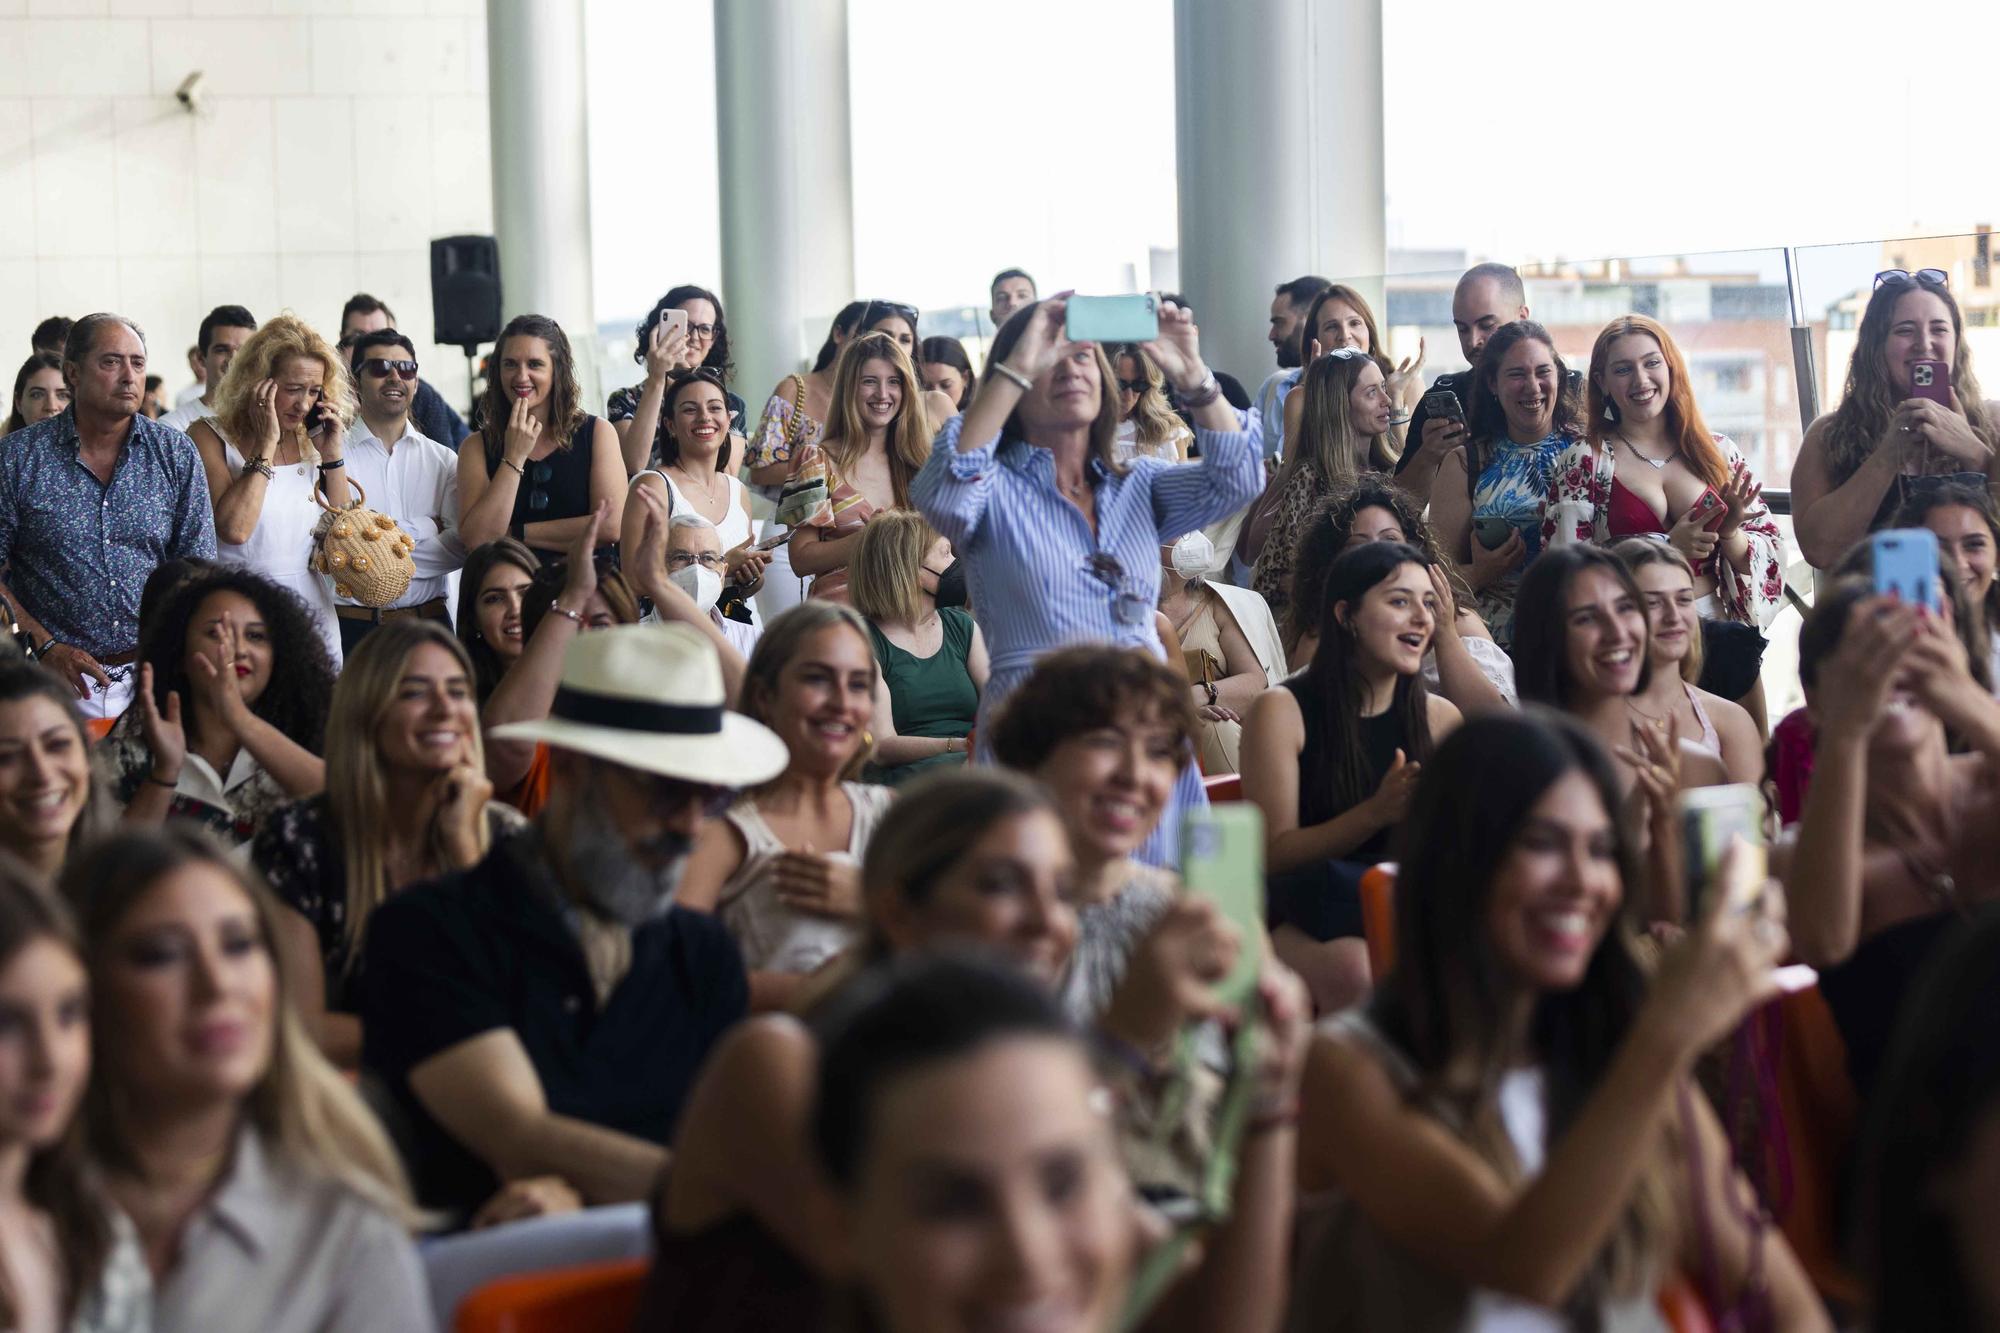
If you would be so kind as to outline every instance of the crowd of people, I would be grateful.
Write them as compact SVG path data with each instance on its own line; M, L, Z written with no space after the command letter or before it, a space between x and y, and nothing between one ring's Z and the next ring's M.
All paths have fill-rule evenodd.
M139 326L113 312L46 321L17 377L0 459L0 1328L91 1333L435 1328L428 1247L532 1234L637 1204L651 1220L640 1330L1999 1328L2000 1064L1994 1043L2000 852L1999 406L1981 399L1947 274L1878 274L1837 407L1811 425L1789 486L1798 548L1822 576L1798 642L1804 708L1769 717L1764 632L1786 599L1787 543L1741 450L1709 429L1672 331L1639 313L1613 319L1571 367L1504 265L1478 264L1452 295L1463 372L1394 357L1362 292L1309 275L1278 285L1269 308L1277 368L1254 393L1210 362L1186 302L1159 297L1156 338L1107 346L1068 338L1068 302L1011 268L990 283L995 337L979 361L898 301L854 301L753 416L736 386L722 295L691 283L662 295L636 329L640 382L586 403L569 334L534 312L505 324L469 428L431 387L392 310L359 293L328 340L306 317L217 306L187 353L198 386L168 411ZM1870 534L1894 527L1935 537L1929 596L1882 593ZM1683 834L1687 806L1734 791L1752 804L1748 830L1711 864ZM1830 1042L1845 1109L1779 1094L1789 1049ZM1824 1214L1803 1226L1797 1176L1813 1171Z

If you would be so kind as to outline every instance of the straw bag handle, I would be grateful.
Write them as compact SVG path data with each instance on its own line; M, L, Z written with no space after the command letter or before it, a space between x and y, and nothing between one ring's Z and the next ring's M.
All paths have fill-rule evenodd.
M324 510L329 513L342 513L346 510L335 509L323 496L327 483L325 475L321 473L316 479L311 492L313 500ZM350 509L365 507L365 490L356 478L349 477L348 483L355 493L355 497L346 508Z

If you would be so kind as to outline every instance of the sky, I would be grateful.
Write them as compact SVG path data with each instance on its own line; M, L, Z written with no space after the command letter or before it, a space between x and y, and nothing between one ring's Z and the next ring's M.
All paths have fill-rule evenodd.
M1387 218L1390 249L1453 249L1515 262L1745 250L1969 230L2000 215L1994 168L2000 121L1992 100L2000 16L1995 0L1931 0L1890 25L1879 1L1686 0L1674 7L1601 0L1537 0L1530 6L1467 0L1383 0ZM1151 251L1176 247L1172 0L848 0L857 289L934 308L984 302L987 276L1016 264L1055 284L1108 291L1149 285ZM710 0L587 0L594 246L599 320L636 315L676 281L721 282Z

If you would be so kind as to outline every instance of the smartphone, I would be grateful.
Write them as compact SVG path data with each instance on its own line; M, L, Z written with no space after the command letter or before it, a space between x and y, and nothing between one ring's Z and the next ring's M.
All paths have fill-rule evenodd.
M1950 364L1930 359L1911 363L1911 397L1930 400L1948 408L1951 402Z
M1456 392L1450 389L1429 391L1423 398L1421 405L1427 417L1437 419L1445 419L1463 423L1465 419L1462 405Z
M1159 334L1158 307L1155 297L1150 294L1122 296L1072 296L1067 300L1065 336L1072 342L1119 343L1140 343L1155 340Z
M1474 518L1474 528L1480 545L1488 550L1495 550L1504 545L1517 529L1512 521L1503 517L1492 516Z
M1193 808L1184 817L1181 840L1181 876L1187 893L1209 898L1238 932L1243 943L1231 972L1216 985L1216 994L1226 1005L1242 1005L1253 996L1261 966L1264 924L1263 821L1257 806L1238 802Z
M689 316L686 310L678 308L672 308L664 311L659 325L663 329L677 328L685 336L689 326Z
M1691 508L1692 513L1709 515L1702 523L1704 530L1713 532L1719 529L1726 517L1726 505L1714 487L1707 487L1697 498Z
M1707 893L1718 886L1715 881L1725 852L1737 838L1756 848L1756 856L1746 858L1754 875L1746 874L1739 862L1738 875L1747 879L1749 888L1736 884L1721 887L1746 895L1765 879L1763 824L1765 805L1761 790L1753 784L1731 784L1698 788L1681 793L1679 803L1684 859L1684 899L1687 922L1699 921Z
M1906 603L1923 607L1933 613L1941 612L1939 593L1940 569L1938 541L1928 528L1879 530L1870 537L1875 593L1879 596L1894 596Z

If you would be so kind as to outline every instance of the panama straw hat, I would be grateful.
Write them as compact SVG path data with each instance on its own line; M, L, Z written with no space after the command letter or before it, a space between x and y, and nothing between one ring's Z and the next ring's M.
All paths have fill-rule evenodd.
M758 785L780 774L789 761L788 748L778 735L757 721L728 710L720 661L712 644L690 625L653 623L613 627L577 635L568 646L561 682L548 718L494 727L490 734L499 740L543 743L638 770L688 782L736 788Z

